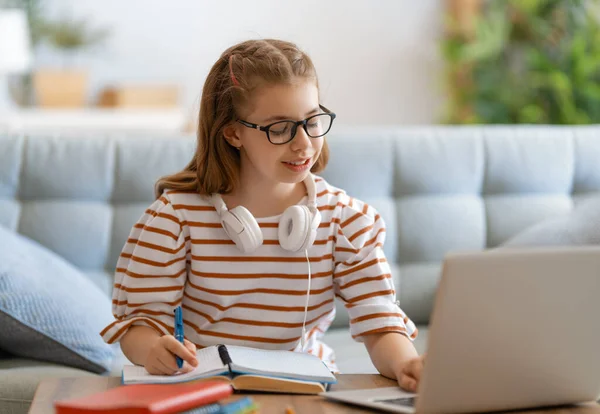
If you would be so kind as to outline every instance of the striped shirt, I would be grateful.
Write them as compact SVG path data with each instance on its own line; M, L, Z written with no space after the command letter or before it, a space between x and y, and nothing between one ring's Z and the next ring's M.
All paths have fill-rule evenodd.
M199 348L222 343L268 349L302 351L300 343L308 283L308 265L305 252L290 252L280 247L277 234L280 215L257 219L264 238L263 244L253 253L242 253L228 237L221 225L217 212L206 197L196 193L167 190L145 212L132 229L117 264L112 304L115 320L100 333L107 343L118 341L131 325L147 325L162 334L173 334L175 306L182 305L186 337ZM311 274L311 280L306 327L307 337L304 351L318 356L332 371L337 372L334 353L321 339L335 317L334 298L342 300L349 314L351 336L360 343L363 335L386 332L399 332L414 340L418 330L398 306L389 266L382 249L385 237L385 222L373 207L328 184L323 178L315 176L318 208L322 217L315 242L308 250ZM306 204L306 197L299 203Z

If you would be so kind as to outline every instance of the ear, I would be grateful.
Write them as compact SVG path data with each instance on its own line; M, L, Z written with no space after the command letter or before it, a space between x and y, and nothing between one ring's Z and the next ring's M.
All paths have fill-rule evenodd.
M241 140L239 136L239 130L236 125L232 123L228 125L224 128L223 133L225 140L232 146L237 149L241 148L242 144Z

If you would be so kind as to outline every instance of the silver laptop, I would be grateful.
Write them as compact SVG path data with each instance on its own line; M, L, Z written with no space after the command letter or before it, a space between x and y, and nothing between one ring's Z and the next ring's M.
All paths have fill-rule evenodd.
M468 253L454 253L446 256L431 318L426 359L418 396L404 392L397 387L367 390L335 391L322 394L326 398L392 412L447 413L496 411L592 402L600 396L600 247L508 249L499 249Z

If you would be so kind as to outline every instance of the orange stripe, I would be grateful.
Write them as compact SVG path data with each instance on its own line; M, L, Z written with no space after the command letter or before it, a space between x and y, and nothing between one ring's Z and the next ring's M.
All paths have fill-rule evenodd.
M148 319L149 318L138 318L140 319L131 320L120 328L107 342L110 343L114 343L115 340L127 330L129 329L133 322L143 322L150 326L158 332L162 334L165 332L159 328L157 324L163 326L168 333L173 334L173 329L169 327L161 321ZM113 326L118 323L123 321L114 321L109 327ZM109 331L106 328L104 332Z
M330 226L332 224L338 224L340 223L340 219L338 218L332 218L330 222L321 223L319 226L319 228L326 228Z
M112 303L112 304L116 306L121 306L125 305L128 307L132 307L132 308L136 307L145 306L149 304L144 302L140 303L130 303L126 300L122 301L118 301L114 299L113 298ZM181 300L174 300L176 301L168 302L153 302L153 305L160 304L162 304L170 306L176 306L180 304Z
M222 273L209 273L192 270L191 268L190 273L196 276L206 278L231 279L257 279L270 278L293 279L305 280L308 278L308 274L298 274L276 273L240 273L236 274ZM327 271L325 272L320 272L311 274L311 278L314 279L324 277L328 277L333 275L333 271Z
M298 341L300 337L296 336L291 338L286 338L276 339L263 337L247 336L237 335L226 333L210 331L201 329L197 326L186 320L185 324L191 327L195 330L197 334L230 339L265 343L280 344Z
M330 236L326 239L319 240L315 240L313 244L316 245L324 245L331 241L335 241L335 237L334 236Z
M211 324L222 323L231 323L241 325L272 327L291 328L297 328L302 327L303 323L289 323L270 321L261 321L230 318L214 319L209 315L194 308L183 304L183 308L184 308L207 319ZM313 323L331 311L327 310L326 312L306 322L307 325ZM171 316L170 314L162 313L167 316Z
M190 242L195 245L233 245L235 244L232 240L228 239L190 239ZM326 244L330 241L334 240L334 236L329 236L329 239L315 240L314 245L322 245ZM267 239L263 241L263 245L278 245L280 244L279 240L275 239Z
M339 202L336 203L336 204L320 206L319 206L316 208L320 211L335 210L335 208L339 207L343 207L343 203Z
M232 245L236 244L231 240L227 239L200 239L202 240L194 239L190 239L191 243L195 245Z
M405 328L401 327L397 326L399 327L385 327L372 330L363 332L355 335L352 335L353 338L356 338L362 336L381 333L390 332L396 332L401 333L407 335L407 332ZM413 337L411 334L411 338Z
M147 226L140 223L136 223L133 228L136 228L141 229L145 231L152 232L159 234L165 235L171 238L177 242L178 236L166 230L150 226Z
M375 242L378 237L380 234L381 233L386 232L386 230L385 228L381 228L376 232L375 236L368 241L362 246L365 247Z
M357 219L364 216L364 214L359 212L359 213L354 214L354 215L342 223L341 224L340 226L343 228L350 224Z
M316 194L316 197L320 197L326 194L331 194L336 196L344 193L345 192L341 190L334 192L330 191L327 189L322 191L321 192Z
M199 256L191 255L192 260L205 261L232 262L283 262L287 263L296 262L306 262L306 257L282 257L260 256L256 257L248 256ZM332 254L328 254L323 256L309 258L310 262L319 262L324 260L328 260L333 258Z
M334 278L337 278L345 276L353 273L357 271L362 270L378 263L388 262L385 258L377 258L369 261L365 262L358 266L351 268L348 269L335 274Z
M390 289L391 290L387 290L372 292L371 293L355 297L351 299L346 299L347 302L352 304L360 301L374 297L381 296L392 295L396 292L394 290Z
M374 228L373 224L369 226L365 227L355 233L349 238L347 239L351 242L357 238L361 235L368 232Z
M333 218L328 222L324 222L320 223L319 228L326 228L330 227L331 224L339 224L341 219L337 218ZM276 223L258 223L260 228L278 228L279 224L280 223L274 222Z
M193 227L214 228L218 228L222 227L220 223L212 223L196 221L183 221L181 224L184 226Z
M279 224L280 223L277 222L273 223L258 223L260 228L278 228Z
M210 289L196 285L189 280L188 281L188 285L198 290L208 293L225 296L232 296L256 293L272 294L279 295L284 295L301 296L306 295L306 290L294 290L272 289L268 289L260 288L244 290L222 290ZM310 294L315 295L323 293L333 289L332 284L322 289L311 289Z
M350 323L355 323L367 320L379 318L395 317L402 318L403 316L402 314L394 312L391 312L387 313L377 313L368 315L364 315L350 320Z
M339 288L341 290L360 284L378 280L389 279L391 278L391 274L386 274L381 275L377 276L371 277L366 277L359 279L354 280L344 285L340 285Z
M166 247L146 242L142 241L138 239L129 238L128 237L127 242L128 243L155 250L171 254L176 254L186 246L183 242L180 247L174 249L170 249Z
M336 247L334 251L337 252L351 253L356 254L360 252L360 249L356 249L341 247Z
M180 210L201 211L216 211L216 209L212 206L201 206L193 205L177 204L173 204L172 207L176 210Z
M186 256L180 257L167 262L159 262L150 260L130 254L126 253L121 253L120 257L122 257L137 262L149 265L156 267L167 267L178 262L186 260Z
M235 303L228 306L224 306L194 297L185 292L184 291L184 296L195 302L209 306L211 306L221 311L225 311L234 308L243 308L263 310L289 312L304 312L304 306L277 306L247 303ZM333 302L333 299L328 299L316 305L309 306L307 311L312 311Z
M154 217L158 217L167 219L172 221L179 225L180 225L179 219L175 216L165 213L158 213L155 211L150 209L146 209L145 213L153 216Z
M117 268L116 271L118 273L122 273L127 275L133 278L177 278L179 277L186 272L185 268L178 272L178 273L166 275L164 274L157 275L143 274L136 273L132 272L127 269L123 268Z
M183 286L156 287L133 288L121 285L121 284L116 283L112 286L115 288L129 293L141 293L156 292L160 292L179 291L183 289Z
M359 259L352 262L336 262L336 266L341 263L345 265L346 266L353 266L362 262L363 259ZM386 262L385 258L384 260L383 258L383 262Z

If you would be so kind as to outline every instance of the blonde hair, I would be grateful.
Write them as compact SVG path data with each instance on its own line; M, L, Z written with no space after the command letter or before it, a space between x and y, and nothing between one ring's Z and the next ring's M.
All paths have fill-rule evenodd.
M204 84L201 100L197 134L197 147L193 158L181 172L160 178L155 185L156 198L160 196L165 189L184 191L194 191L201 194L228 193L232 191L238 181L240 166L240 153L223 138L224 129L237 119L236 110L249 103L252 92L262 84L291 83L296 77L313 79L318 86L317 74L311 59L293 43L272 39L245 41L227 49L212 67ZM313 173L321 172L328 163L329 150L325 140L320 155L311 169Z

